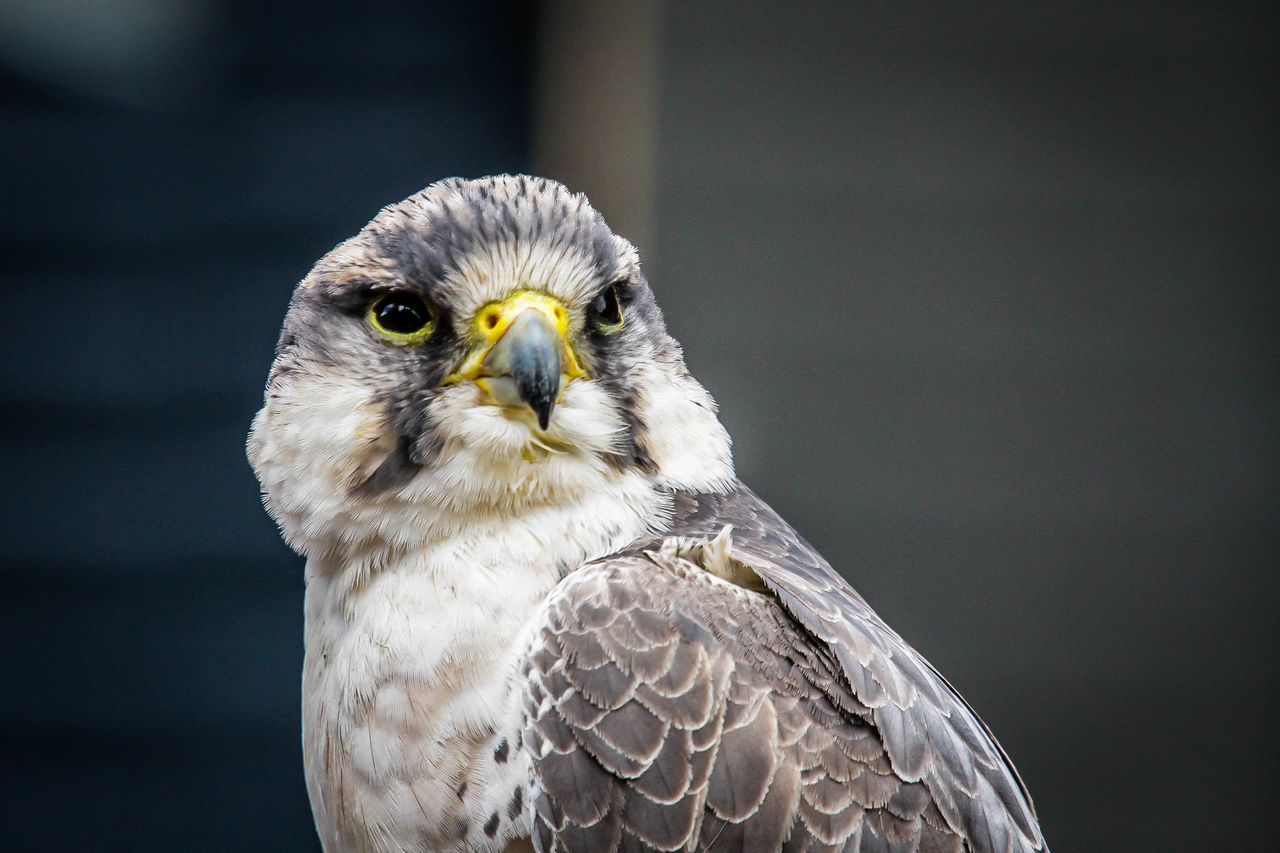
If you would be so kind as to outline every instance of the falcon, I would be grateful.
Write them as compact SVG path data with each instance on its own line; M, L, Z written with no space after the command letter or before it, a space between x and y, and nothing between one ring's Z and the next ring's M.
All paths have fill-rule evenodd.
M248 449L269 510L291 546L306 558L303 742L307 787L319 835L326 851L1046 851L1030 796L988 729L944 678L886 624L800 535L735 477L728 437L709 394L688 372L629 242L613 233L585 197L545 178L502 176L442 181L380 212L364 229L322 258L294 291Z

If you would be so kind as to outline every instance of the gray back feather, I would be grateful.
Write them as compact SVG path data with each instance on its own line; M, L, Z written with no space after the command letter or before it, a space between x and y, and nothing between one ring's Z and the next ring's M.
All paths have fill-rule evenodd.
M528 661L527 737L535 755L535 846L542 850L957 851L1033 851L1046 849L1028 796L1005 754L962 698L859 597L809 545L753 494L742 487L724 495L680 495L671 535L709 540L732 524L731 556L756 572L769 593L728 584L689 557L651 543L578 569L554 593L536 653Z

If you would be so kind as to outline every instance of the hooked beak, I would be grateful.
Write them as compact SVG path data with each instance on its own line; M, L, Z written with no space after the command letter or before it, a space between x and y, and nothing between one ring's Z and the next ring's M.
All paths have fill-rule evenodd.
M480 386L496 404L513 407L525 406L533 412L541 429L547 429L564 381L583 374L567 340L568 313L561 302L543 294L521 291L500 302L485 306L476 316L476 330L483 341L466 360L458 372L447 378L445 382L470 380Z

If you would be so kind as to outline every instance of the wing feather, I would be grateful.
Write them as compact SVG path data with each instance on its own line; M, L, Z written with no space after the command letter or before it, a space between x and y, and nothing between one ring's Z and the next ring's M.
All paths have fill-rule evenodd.
M942 677L884 623L811 547L745 487L723 495L680 495L672 535L575 570L553 592L542 629L526 661L526 738L534 747L536 848L545 851L651 850L974 851L997 853L1046 850L1030 801L1007 758L975 714ZM710 561L736 560L732 572Z
M941 674L891 629L827 562L763 501L739 483L736 489L722 494L682 495L673 532L683 537L709 540L720 534L726 524L733 525L732 556L751 567L799 624L836 654L849 688L870 713L897 774L907 781L925 781L949 826L960 829L976 850L1047 850L1029 795L1007 755L973 710ZM1007 833L984 828L992 820L1009 827ZM992 848L972 836L991 834Z

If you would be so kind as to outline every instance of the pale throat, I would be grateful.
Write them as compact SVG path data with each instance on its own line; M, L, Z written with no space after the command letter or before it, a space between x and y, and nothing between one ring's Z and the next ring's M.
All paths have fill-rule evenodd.
M653 525L670 516L673 495L638 471L621 472L587 462L562 459L550 463L549 476L572 487L551 489L545 499L513 506L509 500L471 503L463 521L430 501L433 481L450 481L457 472L424 471L420 514L401 503L402 524L435 534L397 547L394 532L370 539L339 557L312 557L307 564L307 656L330 672L347 671L348 700L358 700L390 678L448 686L459 692L505 676L504 670L547 595L565 574L583 563L616 552L637 539L657 532Z

